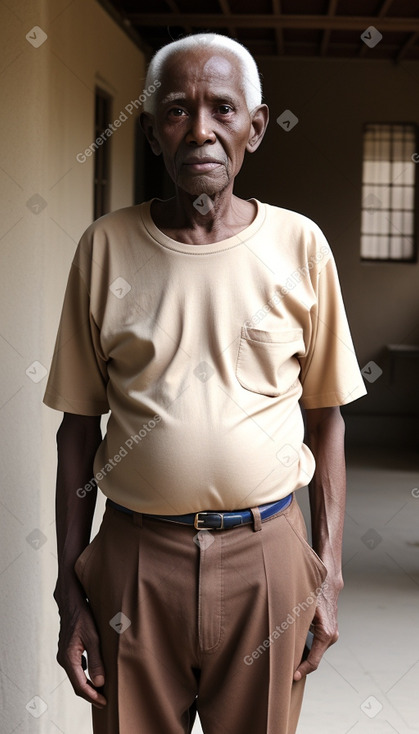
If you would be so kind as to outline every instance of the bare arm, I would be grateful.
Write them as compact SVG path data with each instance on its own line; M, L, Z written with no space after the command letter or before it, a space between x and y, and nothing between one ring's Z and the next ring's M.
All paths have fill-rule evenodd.
M317 668L326 649L338 639L337 608L338 596L343 587L341 561L346 492L346 474L344 450L344 438L345 426L339 407L306 410L307 442L316 460L316 470L309 488L313 547L324 563L328 571L327 585L319 598L313 623L314 627L314 639L312 649L306 661L301 663L294 675L296 681Z
M89 542L97 492L96 486L82 498L76 491L89 483L93 475L93 460L101 439L100 416L84 416L65 413L63 421L57 433L58 463L56 497L56 522L58 557L58 577L54 594L59 610L61 621L57 660L64 667L76 693L100 708L106 704L106 699L94 688L104 685L104 670L100 655L99 641L93 618L81 586L74 571L74 563ZM89 663L89 670L94 686L87 680L81 665L82 652L87 651Z

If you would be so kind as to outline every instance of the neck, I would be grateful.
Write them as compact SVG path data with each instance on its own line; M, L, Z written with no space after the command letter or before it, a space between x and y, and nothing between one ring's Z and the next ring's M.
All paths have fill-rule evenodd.
M208 244L224 240L237 234L248 226L254 219L256 212L254 204L243 200L233 195L233 185L220 192L211 196L204 193L197 195L192 195L180 189L176 190L175 198L163 202L155 201L152 208L152 217L157 227L172 239L188 244Z

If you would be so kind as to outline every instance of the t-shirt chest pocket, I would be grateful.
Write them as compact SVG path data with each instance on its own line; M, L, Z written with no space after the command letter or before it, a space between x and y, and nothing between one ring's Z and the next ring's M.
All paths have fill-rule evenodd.
M236 376L241 386L250 391L273 397L285 394L297 380L300 370L299 356L303 356L305 352L303 337L303 330L299 328L270 332L252 328L242 327L236 366Z

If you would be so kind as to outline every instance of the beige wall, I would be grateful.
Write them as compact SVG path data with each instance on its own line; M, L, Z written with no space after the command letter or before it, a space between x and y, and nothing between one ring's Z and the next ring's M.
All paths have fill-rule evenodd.
M2 98L0 181L1 208L0 231L2 322L0 329L2 376L0 384L0 414L2 491L0 521L0 597L2 601L2 624L0 632L0 731L4 734L33 732L83 734L91 731L89 706L75 697L63 671L55 661L58 619L52 595L56 571L55 532L54 522L55 432L62 416L41 405L46 379L41 372L49 367L68 270L79 237L92 220L93 204L92 158L82 165L74 157L93 141L94 87L98 83L114 97L114 117L143 91L144 57L94 0L19 0L0 4L1 41L0 48L0 93ZM133 195L134 114L112 135L112 209L131 204ZM49 37L36 49L24 37L37 24ZM47 203L43 210L36 214L25 203L36 193ZM40 708L25 709L34 696L39 696L49 708L37 718Z
M384 370L383 375L375 383L367 385L369 394L345 411L351 413L401 415L401 424L412 427L405 415L419 410L419 391L417 387L418 362L406 360L397 365L393 382L390 378L385 346L394 343L419 343L419 264L362 264L359 258L362 149L362 127L364 122L384 121L419 122L419 62L403 62L398 65L382 61L258 59L263 78L266 101L270 106L271 120L267 135L259 151L248 159L238 180L237 194L256 197L274 204L299 211L314 219L324 230L335 253L349 317L361 367L372 359ZM285 109L290 109L300 120L290 132L285 132L275 121ZM380 421L372 430L371 437L379 437Z

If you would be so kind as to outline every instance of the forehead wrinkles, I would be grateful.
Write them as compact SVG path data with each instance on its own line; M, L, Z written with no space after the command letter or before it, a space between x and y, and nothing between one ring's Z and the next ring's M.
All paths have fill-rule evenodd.
M237 60L230 55L224 56L213 54L203 63L204 59L198 57L193 53L187 53L175 55L167 60L162 77L163 85L169 93L175 88L183 97L185 88L192 86L197 86L205 82L216 84L217 86L227 84L231 94L231 86L237 92L237 84L241 75L241 69ZM243 93L242 82L239 89Z

